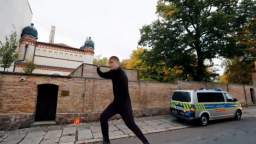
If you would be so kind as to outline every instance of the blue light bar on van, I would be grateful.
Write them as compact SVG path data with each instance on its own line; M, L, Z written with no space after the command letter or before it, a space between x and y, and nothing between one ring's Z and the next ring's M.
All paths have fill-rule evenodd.
M213 90L220 91L225 91L221 88L216 88Z
M221 91L225 91L221 88L217 88L209 89L205 88L201 88L197 90L208 90Z

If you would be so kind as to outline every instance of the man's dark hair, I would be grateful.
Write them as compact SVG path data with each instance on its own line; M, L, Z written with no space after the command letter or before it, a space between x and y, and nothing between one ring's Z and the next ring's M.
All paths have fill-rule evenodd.
M120 62L118 57L116 56L112 56L108 59L111 60L115 60L119 62Z

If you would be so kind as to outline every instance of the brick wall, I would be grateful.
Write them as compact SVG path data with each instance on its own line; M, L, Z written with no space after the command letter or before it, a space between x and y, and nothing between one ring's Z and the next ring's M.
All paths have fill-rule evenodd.
M78 77L95 78L100 78L97 73L96 70L96 65L89 64L85 64L85 63L81 65L75 70L70 74L70 76L74 77ZM130 81L138 81L138 74L137 70L133 70L125 69L124 70L126 73L129 80ZM108 67L102 66L101 69L101 71L108 71L109 69Z
M50 76L42 75L32 75L16 74L0 73L0 129L4 129L24 127L28 126L33 122L36 109L37 93L37 86L41 84L54 84L59 86L56 119L57 123L70 123L75 117L80 116L83 122L87 121L98 120L100 114L104 109L113 99L112 84L110 80L108 80L97 78L73 77ZM255 87L247 85L246 86L230 84L232 85L223 85L215 83L209 83L187 82L179 81L175 83L164 83L145 81L129 81L129 90L135 116L142 116L162 114L167 114L169 107L169 99L175 89L197 89L205 87L208 88L213 88L220 87L230 92L235 97L240 100L244 104L252 104L250 89ZM63 95L62 92L68 92L68 95Z

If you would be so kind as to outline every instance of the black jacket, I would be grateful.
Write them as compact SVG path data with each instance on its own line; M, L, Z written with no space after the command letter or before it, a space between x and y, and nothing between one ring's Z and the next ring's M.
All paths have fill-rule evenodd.
M114 100L113 102L116 104L122 104L120 105L127 103L127 102L130 103L130 99L128 85L128 79L126 73L120 68L119 68L115 70L111 70L107 72L102 72L98 66L97 69L97 73L98 73L100 77L107 79L111 79L112 81L113 86Z

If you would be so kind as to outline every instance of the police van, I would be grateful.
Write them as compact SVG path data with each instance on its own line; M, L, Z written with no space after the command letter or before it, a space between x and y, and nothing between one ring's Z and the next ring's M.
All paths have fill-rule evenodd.
M234 98L227 92L220 89L200 89L198 90L176 90L173 94L171 98L171 105L170 110L171 114L180 119L190 120L188 121L197 120L203 126L209 125L208 124L209 120L214 120L228 118L234 118L237 120L241 120L242 114L242 109L241 105L238 100Z

